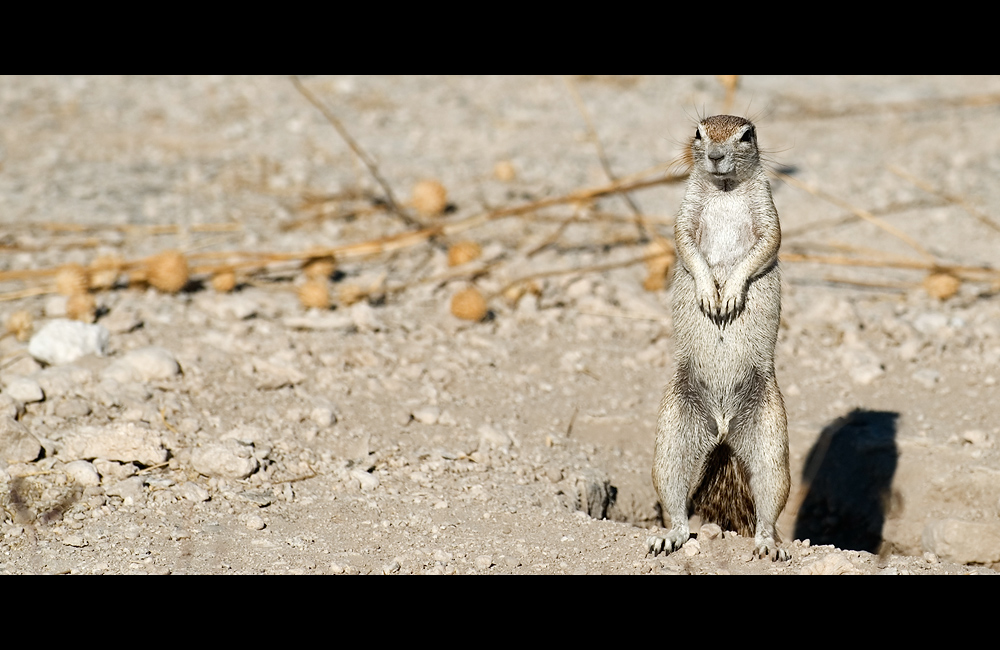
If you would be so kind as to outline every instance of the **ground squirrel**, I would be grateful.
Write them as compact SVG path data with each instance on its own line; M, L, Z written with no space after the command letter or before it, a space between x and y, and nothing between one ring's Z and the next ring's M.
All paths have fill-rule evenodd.
M663 396L658 421L652 477L660 502L671 520L671 529L663 536L651 536L646 543L652 553L677 551L690 537L688 516L693 512L743 536L754 534L757 556L787 561L789 552L779 547L774 525L788 498L789 478L786 414L774 372L774 354L780 315L780 276L777 261L781 235L778 216L758 147L755 126L745 118L723 115L701 120L689 148L690 176L674 229L678 260L672 283L672 307L677 369Z

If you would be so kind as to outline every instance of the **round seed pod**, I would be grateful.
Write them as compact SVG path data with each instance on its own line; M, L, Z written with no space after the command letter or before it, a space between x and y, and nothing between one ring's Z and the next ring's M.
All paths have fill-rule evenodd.
M119 256L112 254L99 256L92 262L88 268L90 281L89 285L91 289L100 290L109 289L113 287L117 281L123 265L123 261Z
M953 275L943 272L932 272L923 280L923 289L930 295L941 300L945 300L955 295L958 291L961 285L961 281Z
M512 182L516 177L516 170L514 166L510 161L504 160L496 163L494 167L494 176L499 180L503 182Z
M89 286L89 280L87 270L78 264L67 264L58 271L55 278L56 289L57 293L67 296L71 296L75 294L85 292Z
M482 255L482 251L481 247L478 243L470 241L460 241L452 245L448 251L448 264L453 267L461 265L477 259Z
M414 187L412 192L411 203L416 210L422 215L427 216L433 216L441 214L447 206L447 192L445 188L439 181L433 180L425 180L417 183Z
M223 293L227 293L233 290L236 285L236 275L234 271L230 270L225 270L214 274L211 280L211 285L216 292Z
M457 317L465 320L476 321L481 321L488 314L488 307L486 302L482 295L476 288L471 287L455 293L452 298L450 308L452 314Z
M346 284L339 287L338 292L338 297L341 304L347 306L354 304L366 298L367 292L358 286L350 284Z
M178 251L166 251L149 259L147 263L147 270L146 281L155 288L166 293L175 293L181 290L187 284L189 277L187 261L183 254Z
M328 283L322 279L313 279L307 281L298 288L298 297L304 308L329 309L331 305L330 293Z
M6 327L7 331L15 335L17 340L23 342L28 340L31 336L33 328L33 319L31 313L25 310L19 310L11 314L6 321Z
M326 256L308 259L303 266L303 271L307 278L314 279L326 279L330 278L336 269L336 264L335 259L331 256Z
M67 300L66 307L66 314L71 319L89 323L93 323L96 319L96 310L97 306L95 297L89 293L81 292L70 296Z

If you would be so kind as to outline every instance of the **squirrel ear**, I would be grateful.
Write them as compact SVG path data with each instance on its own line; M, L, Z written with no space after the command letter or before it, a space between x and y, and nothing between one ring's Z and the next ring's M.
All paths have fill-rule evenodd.
M752 142L754 138L754 128L752 127L745 131L743 135L740 140L742 142Z

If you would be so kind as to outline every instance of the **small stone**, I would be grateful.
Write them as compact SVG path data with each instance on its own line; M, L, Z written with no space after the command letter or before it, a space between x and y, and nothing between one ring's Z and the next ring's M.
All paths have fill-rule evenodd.
M685 543L682 548L686 556L692 557L700 553L700 544L698 540L692 537L688 539Z
M254 473L260 466L259 462L252 454L252 446L244 445L235 440L229 440L222 444L210 444L193 450L191 456L192 465L199 472L207 476L236 479L244 479Z
M925 527L923 533L923 546L925 550L936 555L939 559L964 564L989 564L1000 562L1000 523L978 523L952 519L930 521Z
M489 424L483 424L477 430L480 437L479 448L484 450L489 448L496 449L508 449L512 443L512 439L504 433L498 430Z
M839 553L830 553L830 554L805 567L800 571L800 575L842 575L852 573L855 569L849 560Z
M123 464L99 458L95 458L93 462L95 468L101 476L105 484L112 484L135 475L139 468L134 463L127 463Z
M133 505L142 503L144 500L144 479L140 476L134 476L109 487L105 490L108 496L121 496L126 505Z
M79 534L70 534L63 538L62 543L67 546L79 548L86 547L88 544L86 540Z
M929 564L935 564L939 562L938 556L928 550L923 553L923 559Z
M161 439L158 433L138 426L133 422L115 423L101 427L81 427L76 434L66 436L63 441L64 445L60 455L65 459L93 459L98 458L126 462L134 461L146 466L157 465L167 460L168 452L163 448Z
M989 439L986 433L981 430L968 430L961 435L963 442L974 445L987 445Z
M441 413L440 408L436 406L427 405L419 408L413 411L412 415L415 420L422 423L432 425L437 423Z
M38 439L30 433L24 425L8 416L0 416L0 460L10 463L25 463L35 461L42 451L42 447Z
M245 523L246 527L252 530L263 530L265 527L265 523L263 519L258 515L249 515L247 518Z
M722 528L716 524L710 523L702 525L699 530L698 537L699 540L711 540L722 537Z
M397 573L401 567L400 560L397 558L382 567L382 575L389 575Z
M134 350L114 362L102 373L102 377L111 378L123 384L135 381L144 382L166 379L174 376L180 372L180 367L173 354L161 347L152 346Z
M486 571L493 566L493 557L490 555L480 555L475 558L474 562L477 569L481 571Z
M44 394L37 380L25 377L14 377L5 381L3 392L9 395L14 399L25 404L30 403L43 401Z
M88 403L79 399L68 399L57 403L55 409L55 415L66 419L70 419L87 416L93 411Z
M923 369L913 373L912 378L918 383L928 389L933 389L934 387L939 381L941 377L941 373L932 369Z
M337 422L337 419L333 409L328 406L316 406L310 413L310 419L320 427L328 427Z
M380 483L378 476L374 475L359 468L351 470L350 476L353 480L358 481L361 491L369 491L378 487Z
M0 393L0 417L7 417L17 420L24 412L24 403L14 399L5 393Z
M76 484L87 487L100 485L101 479L97 470L93 464L85 460L77 460L66 464L62 469Z
M174 489L175 494L179 497L196 503L205 502L210 499L210 493L203 487L193 482L187 482L180 485Z
M56 319L48 323L30 339L28 350L31 356L40 361L52 365L67 364L89 354L104 356L109 340L109 332L101 325L63 319Z

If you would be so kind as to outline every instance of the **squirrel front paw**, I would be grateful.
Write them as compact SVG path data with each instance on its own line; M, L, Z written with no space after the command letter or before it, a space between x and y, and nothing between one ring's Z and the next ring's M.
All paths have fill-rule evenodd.
M719 305L718 313L715 320L718 324L723 325L730 323L738 317L742 312L745 306L746 294L744 283L730 280L726 282L720 293L718 305Z

